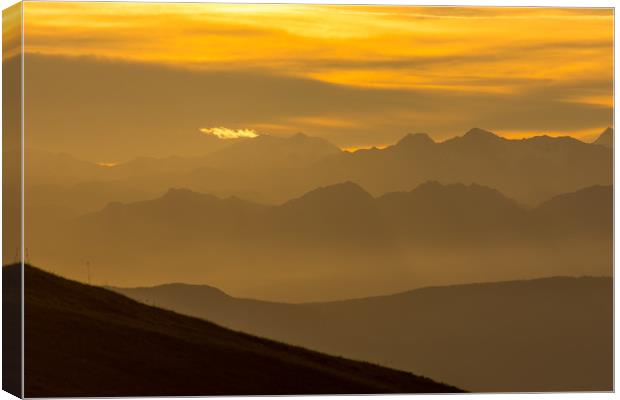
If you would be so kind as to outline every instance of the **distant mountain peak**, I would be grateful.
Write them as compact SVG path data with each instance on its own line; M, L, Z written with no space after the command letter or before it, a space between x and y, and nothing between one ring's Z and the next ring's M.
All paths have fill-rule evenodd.
M430 180L419 184L416 188L413 189L413 191L430 189L439 188L446 186L438 181L434 180Z
M463 138L491 138L495 139L500 138L499 136L492 132L479 128L476 127L469 130L463 135Z
M164 194L162 197L177 197L195 195L199 195L199 194L189 189L183 188L169 188Z
M309 193L315 192L332 193L361 195L365 197L371 197L370 194L357 184L349 180L344 182L321 187Z
M221 200L217 197L209 194L196 192L192 190L184 188L169 188L160 198L160 200L169 201L177 201L200 200Z
M504 199L513 202L513 201L497 190L484 185L481 185L474 182L469 184L457 183L448 183L444 184L438 181L430 180L432 181L427 181L420 184L409 193L415 194L434 194L436 195L440 193L458 193L459 195L470 194L474 194L493 197L499 199ZM455 198L459 198L458 194Z
M321 202L321 203L329 201L331 202L344 203L351 202L355 200L372 200L373 198L369 193L357 184L351 181L346 181L344 182L330 185L318 188L308 192L296 199L291 200L286 204L292 204Z
M139 295L140 292L147 293L157 293L161 294L166 292L170 293L177 292L185 292L185 294L190 293L206 295L214 295L227 298L231 298L228 294L216 287L204 284L192 284L177 282L172 282L153 286L129 287L106 287L107 289L127 295Z
M296 140L307 139L309 138L309 136L302 132L298 132L290 136L289 138L292 139Z
M431 192L435 192L451 190L460 190L464 191L470 189L476 190L480 188L481 189L489 189L487 188L473 183L468 186L468 185L461 183L447 183L445 184L435 180L429 180L421 183L410 192L414 193Z
M602 145L606 147L612 148L613 146L613 128L609 127L607 127L599 136L593 143L594 144Z
M433 140L428 134L424 133L409 133L397 142L396 146L416 146L421 145L436 144Z

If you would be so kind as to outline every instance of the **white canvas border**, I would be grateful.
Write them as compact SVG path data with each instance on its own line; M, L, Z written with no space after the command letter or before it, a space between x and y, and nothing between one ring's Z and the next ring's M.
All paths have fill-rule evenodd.
M363 1L347 0L314 0L310 1L298 0L275 1L253 0L233 1L229 0L211 1L187 0L168 0L164 2L184 3L199 2L207 3L211 2L224 3L279 3L308 4L362 4L385 5L452 6L537 7L583 7L592 8L596 7L615 8L619 2L612 0L536 0L477 0L473 1L461 0L426 0L422 1L412 0L367 0ZM399 399L424 400L436 399L458 396L464 396L468 399L507 400L528 400L532 399L561 400L591 399L595 400L615 398L617 393L518 393L496 394L463 394L433 395L376 395L371 397L378 400L395 400ZM343 398L350 400L363 400L369 396L351 395L347 396L293 396L310 400L319 400ZM258 396L238 397L225 397L231 400L256 400L275 399L279 396ZM616 328L618 304L618 298L614 295L614 344L618 339L618 332ZM0 0L0 7L4 9L19 2L15 0ZM614 180L614 210L616 210L620 202L617 195L617 187ZM15 398L7 393L0 391L0 400L7 400ZM616 156L614 152L614 178L617 174L619 168L616 162ZM615 255L618 249L618 242L614 241L614 277L615 275ZM618 369L614 368L614 383L618 382ZM614 233L618 220L618 216L614 211ZM618 91L618 83L614 78L614 94ZM614 362L617 358L618 348L614 345ZM614 23L614 37L616 37L619 27ZM619 69L614 59L614 77ZM614 293L616 293L618 280L614 279ZM157 397L162 400L173 399L178 397ZM618 43L614 41L614 54L616 54ZM618 110L614 108L614 122L615 122ZM131 0L137 2L152 2L148 0ZM0 119L3 113L0 108ZM62 0L66 1L81 1L79 0ZM0 153L0 162L3 157ZM0 329L2 323L0 318ZM0 214L0 223L2 218ZM0 199L0 207L2 203Z

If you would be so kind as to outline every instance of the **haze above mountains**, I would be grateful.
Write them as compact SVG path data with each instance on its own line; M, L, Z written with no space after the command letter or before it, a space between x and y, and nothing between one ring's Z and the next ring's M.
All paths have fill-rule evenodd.
M468 84L482 85L475 90L463 91L458 85L450 90L423 87L419 85L387 88L367 87L370 82L362 80L361 85L343 85L282 73L280 69L270 72L249 64L237 65L210 64L205 70L197 65L178 67L147 62L126 62L114 58L55 56L28 52L24 69L30 80L25 86L26 146L68 153L91 161L104 162L125 161L140 156L201 156L225 144L213 136L201 134L199 129L209 127L247 128L289 136L300 131L326 138L341 147L378 143L383 145L395 142L407 132L427 132L442 140L461 133L474 126L486 127L508 132L589 132L613 123L612 104L573 99L577 92L611 99L613 79L606 72L590 78L551 83L535 78L533 84L508 93L489 90L488 84L523 83L521 79L503 76L488 80L464 77ZM423 58L400 66L412 67L419 73L426 74L434 63L473 62L477 65L471 72L476 74L480 59L455 55L455 58ZM7 63L19 71L19 61L11 58ZM416 61L431 62L421 71ZM316 64L309 59L303 62L303 69ZM372 64L376 72L386 72L378 65ZM398 68L396 77L406 70ZM520 46L510 57L524 49ZM456 84L449 79L442 84ZM581 55L576 58L582 66Z

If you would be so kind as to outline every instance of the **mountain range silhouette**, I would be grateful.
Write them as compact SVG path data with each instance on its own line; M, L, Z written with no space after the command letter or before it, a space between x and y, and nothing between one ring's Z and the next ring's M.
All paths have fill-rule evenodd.
M30 242L38 257L62 268L70 277L82 275L84 259L100 265L102 278L129 285L143 281L145 275L153 279L152 283L179 280L206 279L224 288L238 290L257 297L276 288L303 300L313 299L303 294L313 292L316 285L324 285L322 293L350 297L414 287L453 282L464 282L491 277L496 280L565 274L611 275L612 187L595 186L553 198L534 208L524 206L493 189L479 185L425 183L408 192L398 192L374 197L352 181L316 189L278 206L261 205L234 197L222 198L185 189L172 189L156 199L130 203L112 203L100 211L84 215L39 236L32 234ZM242 283L236 278L239 274L253 278ZM261 285L272 281L268 290Z
M222 196L234 195L249 200L273 204L280 203L320 187L347 181L355 181L376 197L389 192L407 190L429 180L445 183L476 183L494 188L522 203L534 205L553 196L594 185L611 185L612 149L565 137L555 138L543 136L519 140L508 140L476 127L461 136L438 143L425 134L409 134L388 148L343 152L325 140L300 134L285 138L262 135L254 139L233 140L211 153L198 157L140 158L110 167L101 166L76 159L67 155L58 155L32 149L26 161L27 200L36 214L36 207L47 207L51 204L63 204L57 213L72 216L99 209L112 201L137 201L155 197L171 187L181 187ZM601 136L609 136L611 129Z

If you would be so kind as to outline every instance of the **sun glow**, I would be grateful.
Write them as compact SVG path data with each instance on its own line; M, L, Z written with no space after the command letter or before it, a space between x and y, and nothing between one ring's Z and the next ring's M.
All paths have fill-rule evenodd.
M349 146L342 148L342 150L348 152L352 153L361 150L380 149L384 149L390 146L390 144L383 144L379 145L357 145Z
M99 166L108 168L117 166L120 163L116 162L97 162L96 164Z
M597 138L607 127L603 126L600 126L592 129L577 130L565 132L557 132L551 131L547 132L525 131L496 131L497 134L508 139L525 139L538 136L561 137L569 136L585 142L591 142Z

